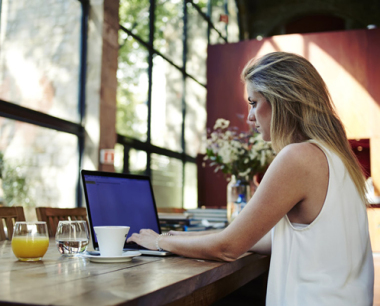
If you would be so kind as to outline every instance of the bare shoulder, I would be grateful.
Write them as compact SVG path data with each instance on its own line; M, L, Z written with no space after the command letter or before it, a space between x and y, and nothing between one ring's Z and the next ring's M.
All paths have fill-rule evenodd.
M269 226L273 226L286 214L287 214L297 206L306 202L315 203L315 198L318 202L324 202L315 196L323 195L326 190L326 173L328 173L326 157L321 149L315 145L310 143L295 143L285 147L280 151L267 170L252 200L252 212L256 209L260 214L260 218L267 221ZM309 213L302 210L297 216L297 220L301 223L308 222L315 214L310 218ZM267 230L267 225L263 226Z
M310 143L295 143L284 147L275 158L265 174L263 179L258 189L256 200L266 206L273 203L281 213L286 214L290 211L297 205L309 201L315 204L315 200L323 204L323 197L326 192L328 177L328 165L326 157L323 151L315 145ZM305 218L303 210L298 219L301 223L309 221L315 214L310 218L308 213Z
M288 166L297 168L300 167L304 169L314 169L323 165L327 166L327 162L326 157L324 153L317 145L310 143L305 142L303 143L296 143L288 145L282 149L276 158L282 165L285 162Z
M316 155L319 155L324 156L324 154L322 150L316 145L312 143L306 142L302 142L304 143L296 143L290 144L283 148L279 154L285 154L294 155L298 157L304 156L306 157L310 155L316 157Z
M319 184L328 177L328 165L326 157L323 151L317 146L311 143L295 143L287 146L282 149L273 161L264 177L269 186L277 181L277 184L283 184L294 190L298 189L303 198L307 196L306 193L315 187L315 184Z

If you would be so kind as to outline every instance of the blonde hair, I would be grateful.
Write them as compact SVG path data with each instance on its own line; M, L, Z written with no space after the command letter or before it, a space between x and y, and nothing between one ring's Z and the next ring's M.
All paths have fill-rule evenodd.
M243 69L241 77L244 82L249 82L257 92L261 93L271 105L272 109L271 126L270 130L272 146L277 153L288 144L305 141L311 139L317 140L332 150L341 158L349 173L364 203L368 204L365 194L366 190L365 180L362 168L352 150L347 138L344 127L337 114L325 83L313 65L303 57L295 54L283 52L272 52L258 59L251 59Z

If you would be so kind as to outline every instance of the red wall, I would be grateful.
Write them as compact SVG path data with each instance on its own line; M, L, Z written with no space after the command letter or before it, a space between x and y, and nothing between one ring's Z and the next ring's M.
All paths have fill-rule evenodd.
M278 51L285 51L300 54L309 60L317 69L324 79L329 89L338 112L346 128L348 137L352 139L369 139L370 147L369 151L370 161L365 161L370 167L370 171L376 187L380 190L380 161L378 157L380 149L380 79L379 75L380 67L380 29L363 30L284 35L276 36L259 41L253 40L230 44L209 46L208 50L207 71L207 128L211 130L217 118L224 118L230 120L232 125L247 130L246 119L248 107L245 97L244 85L240 79L240 74L247 61L253 57L261 56L269 52ZM199 206L226 206L226 181L222 174L216 173L208 167L204 168L200 156L198 164Z

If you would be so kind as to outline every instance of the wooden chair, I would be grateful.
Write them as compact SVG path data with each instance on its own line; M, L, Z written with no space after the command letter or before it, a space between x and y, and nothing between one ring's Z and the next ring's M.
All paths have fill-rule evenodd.
M19 206L18 207L14 206L15 207L0 207L0 241L8 239L9 240L13 239L12 238L14 225L16 221L25 221L25 217L23 207ZM5 232L5 227L6 229L7 235Z
M78 208L62 208L40 207L36 207L36 213L38 221L45 221L47 224L49 235L51 237L55 237L56 231L59 221L64 220L72 220L70 221L79 220L85 220L88 225L86 208L82 207Z

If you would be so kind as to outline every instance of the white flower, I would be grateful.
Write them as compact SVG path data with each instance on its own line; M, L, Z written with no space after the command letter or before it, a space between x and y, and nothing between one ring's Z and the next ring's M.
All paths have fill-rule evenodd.
M230 142L232 147L235 148L240 149L242 146L243 145L239 142L235 140L233 140Z
M218 152L221 157L224 164L227 164L231 162L232 161L231 154L231 150L227 149L229 148L225 146L223 147L218 151L220 152Z
M219 128L224 129L228 127L230 123L230 121L228 120L222 119L224 118L218 118L214 126L214 130L218 129Z
M225 140L229 139L231 139L229 138L233 135L232 132L227 130L224 135L223 138L223 139L227 139Z
M271 148L271 144L263 141L260 134L256 134L252 135L248 133L238 131L236 128L228 128L230 123L228 120L222 119L218 119L214 126L214 131L212 131L207 139L207 152L208 158L203 159L211 166L215 168L215 172L222 171L227 174L232 174L246 176L251 176L264 169L273 159L273 152ZM251 167L255 164L255 168Z
M249 152L249 157L252 161L253 160L257 157L258 153L256 151L252 150Z
M214 132L212 132L210 136L211 136L211 141L217 141L218 139L218 133Z
M260 162L262 168L265 164L266 158L266 156L265 151L261 151L261 155Z
M242 172L239 172L239 176L246 176L251 172L251 168L247 168L246 171Z
M257 142L257 143L253 145L253 146L256 151L260 151L260 150L264 149L264 145L263 142Z

